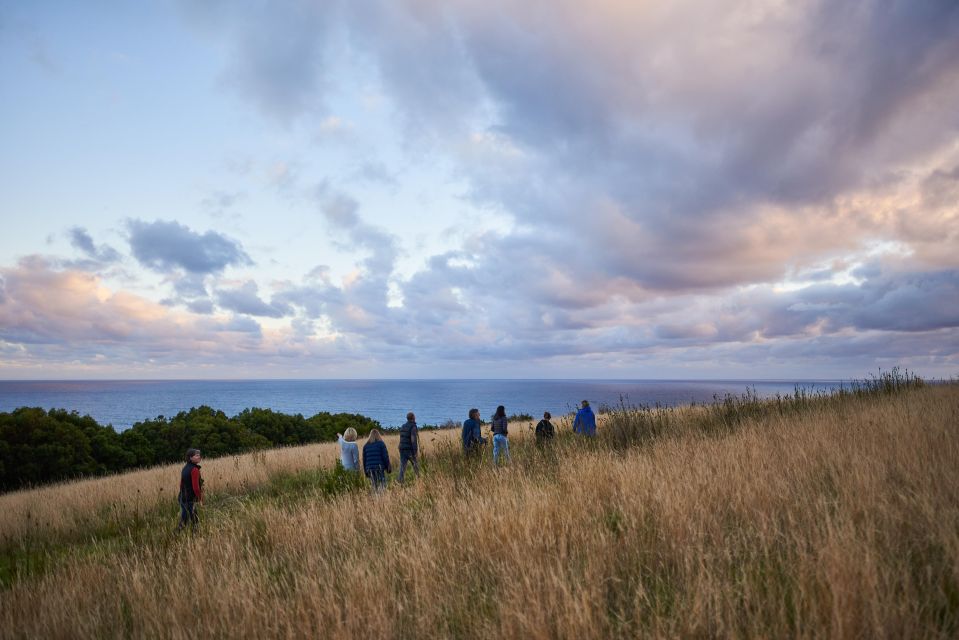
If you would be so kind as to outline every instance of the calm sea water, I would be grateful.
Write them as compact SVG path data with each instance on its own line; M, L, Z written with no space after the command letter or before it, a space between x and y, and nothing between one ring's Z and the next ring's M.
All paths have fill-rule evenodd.
M376 419L385 427L401 426L408 411L415 411L419 425L442 423L450 419L461 422L471 407L479 408L483 416L491 415L499 403L505 406L508 414L527 413L539 417L546 409L556 416L572 410L582 399L588 399L593 407L618 404L621 398L631 405L673 405L713 401L714 396L739 395L752 388L760 395L791 394L797 386L816 391L835 389L839 381L696 381L570 380L235 380L227 381L0 381L0 412L24 406L73 410L123 431L139 420L171 415L203 404L219 409L231 416L253 406L309 417L320 411L357 413Z

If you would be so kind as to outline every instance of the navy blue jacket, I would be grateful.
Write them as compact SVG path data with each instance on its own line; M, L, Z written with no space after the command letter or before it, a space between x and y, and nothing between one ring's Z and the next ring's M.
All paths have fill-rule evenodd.
M375 442L367 442L363 448L363 462L364 472L368 474L374 471L381 471L392 472L391 465L387 448L384 442L382 440Z
M479 445L485 443L485 439L481 435L481 426L480 421L470 418L463 422L462 433L462 441L464 450L469 451L474 447Z

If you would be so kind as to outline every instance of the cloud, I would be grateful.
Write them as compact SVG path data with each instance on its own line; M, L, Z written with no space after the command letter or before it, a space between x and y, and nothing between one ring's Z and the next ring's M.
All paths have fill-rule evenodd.
M379 313L385 312L389 282L398 255L397 240L394 236L379 228L369 225L362 220L358 212L359 206L356 200L344 193L333 190L324 184L316 188L315 195L321 213L335 233L343 234L338 242L352 249L361 249L366 251L367 255L360 263L363 272L347 287L352 297L359 302L361 308Z
M146 268L165 274L180 268L192 275L222 272L228 266L252 265L252 261L238 242L214 231L208 231L203 234L193 232L189 228L174 221L157 221L150 223L139 220L129 220L127 224L131 249L135 258Z
M290 123L305 111L323 108L323 94L327 80L324 63L327 58L326 36L338 3L317 3L304 0L293 0L278 8L268 3L258 3L241 8L228 2L181 3L182 14L201 32L223 39L229 48L228 62L222 73L222 83L253 102L261 112L284 123Z
M221 362L235 352L254 354L261 348L262 335L258 324L250 318L197 318L123 291L115 291L105 286L101 279L87 272L56 268L43 258L32 256L24 259L16 267L0 269L0 276L4 280L6 294L0 302L0 341L21 346L19 358L36 363L61 360L65 357L78 366L94 366L94 354L106 355L109 366L126 363L153 361L167 365L209 359Z
M90 259L96 263L105 264L116 262L121 259L120 254L114 249L108 245L96 246L92 238L84 228L80 227L74 227L69 230L72 246L81 251Z
M278 318L291 315L293 311L289 304L278 302L270 304L265 302L259 298L257 284L252 281L247 281L242 286L232 289L219 289L216 296L218 305L222 308L241 314Z
M242 192L236 192L216 191L201 200L201 206L215 216L223 216L239 202L243 199L245 194Z
M959 146L959 7L955 2L763 3L629 3L601 0L586 10L573 0L460 2L425 0L312 3L298 0L280 4L182 3L185 17L225 53L221 74L227 87L269 118L306 139L343 142L346 185L378 183L409 196L396 168L425 155L463 188L464 209L493 213L507 222L488 232L461 216L439 255L425 255L413 274L396 268L410 244L398 235L401 223L370 224L375 198L324 182L305 197L329 230L328 241L356 256L353 271L335 281L328 267L268 287L254 280L217 283L224 270L253 263L238 241L214 231L196 232L175 221L128 221L130 247L139 264L163 275L183 316L163 307L164 323L188 317L200 333L230 330L288 357L340 357L409 362L484 362L507 372L524 362L561 362L802 363L838 368L844 359L911 357L946 367L955 361L959 310ZM314 163L275 162L264 176L273 197L302 198ZM26 266L8 271L4 306L10 304L10 278L79 278L74 271ZM104 258L104 249L79 226L71 232L74 247L90 259ZM345 109L370 92L383 96L377 116ZM234 207L238 193L215 192L201 204L210 211ZM254 317L285 319L284 331L254 327ZM272 357L249 346L251 359ZM355 124L332 115L349 112Z

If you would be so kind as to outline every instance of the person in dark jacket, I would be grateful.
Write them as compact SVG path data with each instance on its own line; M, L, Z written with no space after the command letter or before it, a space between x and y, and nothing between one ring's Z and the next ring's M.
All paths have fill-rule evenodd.
M472 408L469 412L467 420L463 422L462 433L462 441L464 453L470 454L478 450L481 445L485 444L486 440L481 436L481 423L479 418L480 414L478 409Z
M398 482L403 483L407 464L411 461L414 472L418 477L419 472L418 457L418 429L415 420L415 415L412 411L407 414L407 422L400 429L399 447L400 461L400 467L398 477Z
M369 478L373 490L378 492L386 488L386 474L392 471L391 464L387 448L378 430L372 429L369 434L367 442L363 448L363 465L365 475Z
M578 411L574 420L573 428L574 432L588 436L596 436L596 425L595 416L591 409L587 400L582 400L582 408Z
M552 439L555 434L555 429L551 422L551 415L549 411L543 413L543 419L535 426L535 435L537 444L542 444Z
M493 461L495 466L501 457L505 457L507 464L510 460L508 441L508 422L504 405L500 405L493 416L491 422L493 437Z
M201 476L201 468L199 464L201 457L200 449L191 448L186 451L186 463L181 472L178 499L181 510L181 515L177 530L182 530L186 524L190 523L191 531L196 531L199 521L196 509L197 504L203 505L203 480Z

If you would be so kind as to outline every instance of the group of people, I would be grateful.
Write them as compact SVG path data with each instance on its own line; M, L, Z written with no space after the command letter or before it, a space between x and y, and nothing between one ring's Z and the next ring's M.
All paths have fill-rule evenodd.
M182 511L178 529L182 529L189 523L193 530L198 526L196 506L203 503L203 482L200 471L201 451L192 447L187 452L185 465L181 471L178 499ZM362 471L369 480L374 491L382 491L386 487L387 475L393 471L389 452L380 432L372 428L362 449ZM419 474L419 433L414 412L408 412L406 422L399 428L399 467L397 482L404 483L407 466L412 465L415 476ZM508 422L505 407L500 404L491 418L492 454L494 466L510 460L508 434ZM479 409L472 408L462 426L461 439L464 455L477 456L487 442L483 435ZM347 470L360 472L361 459L356 430L351 427L342 434L337 434L342 466ZM573 432L587 436L596 436L596 420L588 401L583 400L573 422ZM557 431L551 421L551 414L547 410L535 428L536 443L542 444L552 439Z
M390 455L379 431L372 429L362 450L362 471L369 479L374 491L382 490L386 485L386 476L393 471ZM414 473L418 475L419 432L414 412L409 412L405 423L399 428L399 468L397 481L403 483L408 466L412 465ZM510 462L508 431L508 422L505 407L501 404L490 419L493 464L498 465ZM475 457L487 442L482 433L482 425L479 409L472 408L462 426L461 441L464 454ZM361 458L355 429L349 427L344 434L338 434L342 466L347 470L360 471ZM594 436L596 432L596 420L588 401L584 400L574 419L573 432L588 436ZM538 443L545 443L554 437L556 430L551 421L551 414L547 410L535 428L535 436Z

